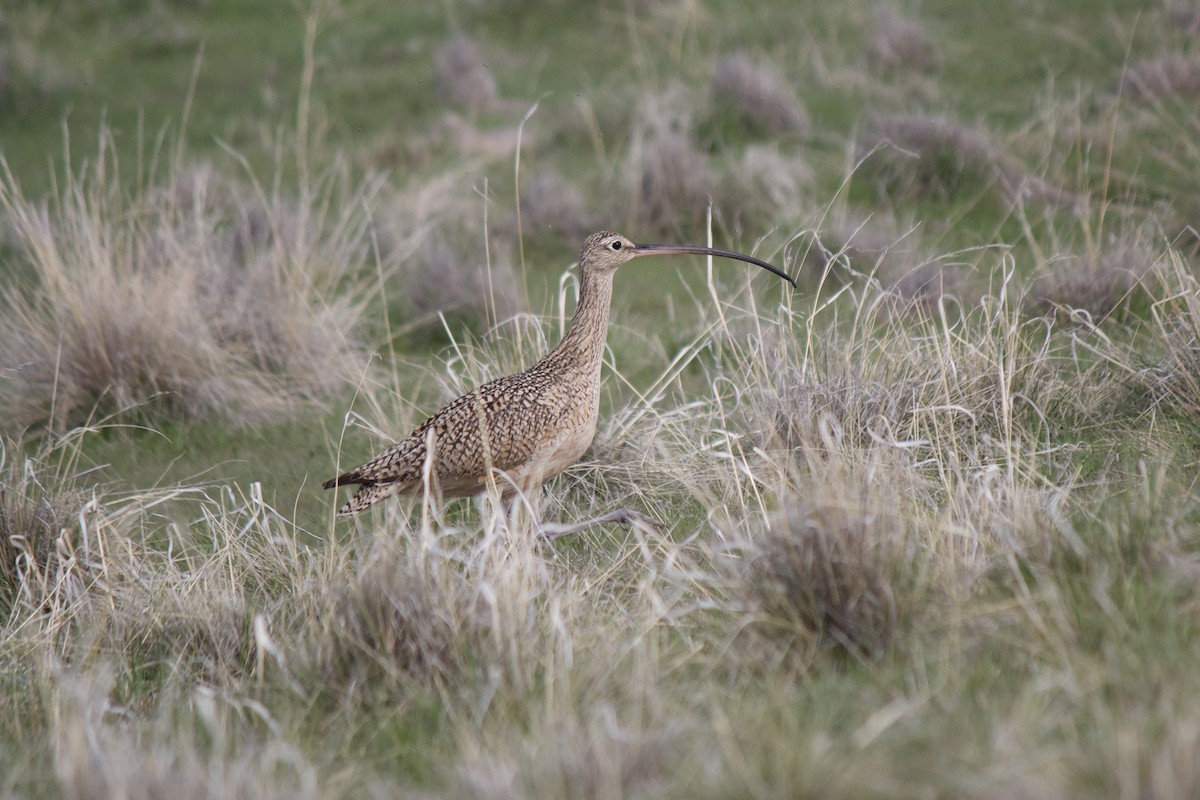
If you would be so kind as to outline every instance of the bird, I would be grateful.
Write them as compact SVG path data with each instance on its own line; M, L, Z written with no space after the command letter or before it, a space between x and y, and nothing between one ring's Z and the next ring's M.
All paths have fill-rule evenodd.
M590 446L597 430L602 362L610 314L614 275L619 267L635 258L656 255L697 254L738 260L761 267L796 286L794 278L764 260L732 251L691 245L637 244L617 232L600 231L586 238L578 257L579 286L577 306L569 326L557 345L525 371L485 383L445 405L398 442L360 466L323 483L324 489L357 485L357 492L336 512L339 517L353 516L391 495L420 493L426 484L425 471L428 465L430 482L443 497L465 497L483 494L492 480L506 503L517 496L530 498L541 485L579 460ZM551 539L604 523L660 527L657 521L633 509L624 508L575 524L549 524L533 519L541 537Z

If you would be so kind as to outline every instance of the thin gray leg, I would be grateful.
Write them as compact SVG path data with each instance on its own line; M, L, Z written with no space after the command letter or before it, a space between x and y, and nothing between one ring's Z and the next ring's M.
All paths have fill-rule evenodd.
M611 523L616 523L627 529L634 526L640 527L651 530L661 530L666 527L660 522L636 510L625 508L621 508L603 515L576 523L536 523L536 527L539 537L546 541L553 541L563 536L570 535L594 526Z

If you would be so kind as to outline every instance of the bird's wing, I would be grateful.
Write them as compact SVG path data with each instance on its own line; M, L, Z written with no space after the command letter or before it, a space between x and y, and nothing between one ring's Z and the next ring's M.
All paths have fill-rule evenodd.
M437 412L401 441L340 479L338 483L414 483L420 480L427 453L427 442L432 441L435 449L436 476L447 487L471 482L482 483L489 469L510 470L525 463L531 458L539 443L561 423L563 409L548 396L551 379L524 373L490 382L458 398Z

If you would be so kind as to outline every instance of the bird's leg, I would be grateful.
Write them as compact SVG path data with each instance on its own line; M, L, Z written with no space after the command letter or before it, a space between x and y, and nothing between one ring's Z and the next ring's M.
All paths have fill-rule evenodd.
M634 526L656 530L662 530L665 526L660 522L647 515L635 510L627 508L621 508L609 513L576 523L542 523L535 520L535 524L539 537L546 541L553 541L563 536L569 535L597 525L616 523L627 529Z

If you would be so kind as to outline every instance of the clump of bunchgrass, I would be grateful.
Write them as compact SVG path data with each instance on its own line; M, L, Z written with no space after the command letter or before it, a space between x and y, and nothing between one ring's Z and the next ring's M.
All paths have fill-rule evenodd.
M544 171L533 174L521 182L520 189L520 206L522 233L528 238L534 241L552 237L565 238L572 241L580 239L593 227L592 216L587 210L583 193L578 185L566 179L556 172Z
M36 776L57 796L77 798L123 797L132 800L150 800L167 796L181 799L271 797L313 800L339 795L324 788L316 760L306 755L284 732L265 706L253 698L221 692L202 685L162 693L151 709L135 713L115 701L115 664L74 674L65 666L43 675L51 714L49 734L52 758L46 775Z
M808 113L792 88L778 71L768 63L752 60L743 54L733 54L722 59L717 66L712 79L713 100L719 109L729 108L740 126L752 133L772 135L808 135L812 126Z
M700 223L718 180L706 154L697 146L688 114L679 111L687 103L678 90L642 98L632 124L633 128L627 164L627 197L620 216L627 221L635 221L640 229L673 232Z
M910 535L901 511L893 507L875 506L860 487L836 492L805 486L804 495L787 499L767 530L755 538L746 562L743 589L770 625L795 635L814 636L853 656L878 657L891 645L906 609L899 608L904 591L896 586L908 582L905 544Z
M366 222L357 203L348 202L340 218L314 197L294 208L279 197L268 199L217 180L211 171L172 170L163 186L141 187L130 194L120 185L110 153L102 148L98 163L69 180L48 205L27 198L7 168L0 177L0 213L5 219L15 280L0 296L0 408L6 425L18 429L31 426L70 427L95 416L110 417L136 408L141 415L162 418L199 417L222 414L241 420L262 419L322 396L342 385L344 370L355 362L357 348L351 338L362 308L352 276L370 257Z
M1129 66L1122 77L1122 86L1134 99L1145 102L1159 101L1173 99L1182 100L1200 97L1200 56L1184 54L1170 54L1146 59Z
M496 103L498 96L496 82L484 59L480 45L475 39L460 33L449 38L437 51L434 62L434 85L438 99L445 104L471 112L485 111Z
M436 321L439 314L482 320L493 324L523 309L524 300L512 259L512 242L485 228L486 211L471 203L470 187L462 187L455 175L442 174L408 189L392 200L382 226L380 245L386 275L395 276L395 289L388 289L390 299L402 313L402 325L412 327Z
M1167 3L1165 15L1172 28L1190 36L1200 35L1200 4L1194 0L1183 0Z
M318 649L318 667L339 686L352 687L365 677L401 685L415 683L437 691L455 692L465 686L500 685L511 691L524 692L537 675L537 660L545 643L545 627L531 623L530 614L545 604L550 587L544 562L536 552L537 540L528 529L494 514L486 518L482 537L449 527L435 527L435 520L427 515L401 538L378 539L357 567L348 585L333 592L326 639ZM384 511L394 516L396 507Z
M332 648L336 658L359 660L359 653L372 654L375 662L386 670L436 681L454 681L466 660L472 658L467 642L486 628L487 620L467 576L439 552L456 531L438 535L429 530L410 548L400 552L394 544L377 543L372 552L358 568L358 574L338 602L332 631L337 644Z
M986 197L991 195L1010 202L1029 197L1058 197L1057 193L1041 179L1029 174L1016 159L1004 152L989 134L981 128L967 126L946 115L875 115L868 120L861 150L863 161L860 171L872 181L879 190L895 199L912 198Z
M848 273L848 278L878 282L893 299L896 310L913 310L936 313L943 297L954 296L963 299L970 291L961 268L928 254L916 224L905 229L893 216L879 213L868 216L839 209L827 219L818 235L817 245L808 254L822 269Z
M926 30L918 20L902 15L891 5L881 5L874 14L873 27L867 42L867 53L876 70L886 75L911 73L928 74L939 72L942 64L942 57Z
M1144 284L1147 275L1152 271L1155 261L1153 253L1141 243L1118 244L1099 253L1076 259L1066 259L1052 266L1049 274L1035 283L1031 293L1032 310L1038 313L1049 313L1068 319L1076 319L1083 313L1087 324L1096 324L1110 317L1122 318L1129 315L1134 309L1146 306L1149 301Z
M652 796L666 774L664 768L673 736L669 729L646 730L645 711L627 711L610 702L600 702L585 710L541 711L531 720L529 731L514 736L510 729L489 737L475 736L454 768L460 795L478 800L515 800L528 797L576 796L583 797L616 796Z
M1179 253L1171 251L1167 262L1155 269L1154 277L1158 284L1154 293L1161 298L1151 304L1151 329L1161 352L1157 362L1148 367L1128 363L1129 357L1123 356L1115 345L1111 345L1111 357L1132 368L1137 383L1159 401L1175 411L1192 416L1200 414L1200 343L1200 282Z
M56 587L64 589L68 599L78 596L86 583L71 566L79 548L79 527L83 522L82 515L92 498L90 493L78 487L70 476L62 474L63 469L70 469L70 461L63 457L66 446L52 447L40 453L28 454L20 442L5 438L0 440L0 609L8 611L17 603L35 612L42 610L44 598Z
M798 155L781 153L777 148L765 145L751 145L744 150L740 159L725 169L720 195L713 200L722 217L758 233L767 229L777 221L791 219L801 213L806 189L813 183L813 172L807 161Z
M416 258L411 260L404 279L408 287L402 299L412 314L419 316L443 313L504 319L520 307L516 278L512 265L510 248L492 242L490 247L482 241L483 233L476 239L467 232L438 227L430 231L420 244Z

